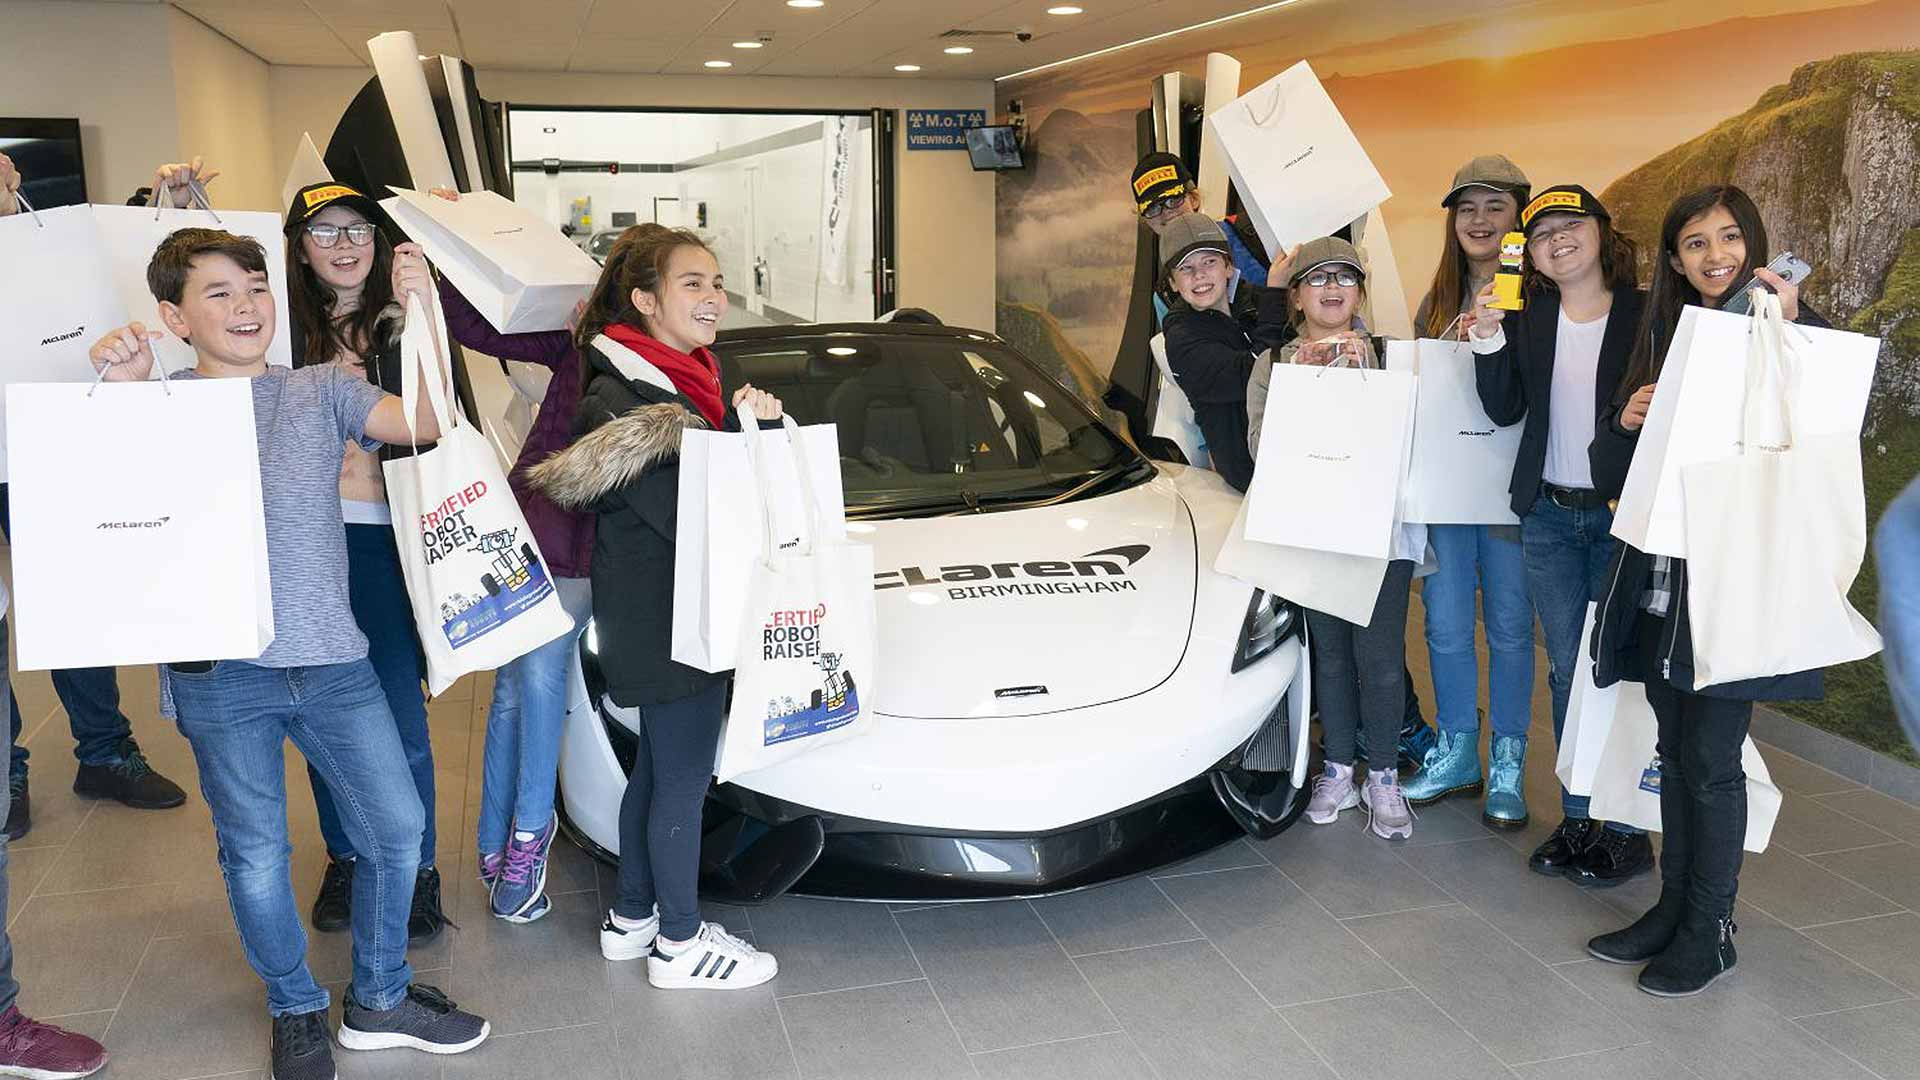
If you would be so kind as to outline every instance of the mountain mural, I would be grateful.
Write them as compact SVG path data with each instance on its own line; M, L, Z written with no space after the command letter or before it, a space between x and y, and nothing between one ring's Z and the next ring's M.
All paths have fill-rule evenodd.
M1768 89L1752 107L1622 176L1601 195L1621 227L1651 251L1667 206L1682 193L1706 184L1733 183L1753 196L1766 222L1773 252L1792 250L1816 268L1803 295L1834 323L1885 340L1872 417L1875 429L1895 417L1920 418L1920 51L1849 53L1799 67L1785 84Z

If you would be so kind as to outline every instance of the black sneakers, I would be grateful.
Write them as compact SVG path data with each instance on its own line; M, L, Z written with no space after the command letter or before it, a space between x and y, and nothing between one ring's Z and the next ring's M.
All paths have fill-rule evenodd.
M1653 868L1655 859L1650 838L1646 833L1628 833L1602 827L1596 831L1586 849L1578 855L1567 876L1576 883L1598 887L1612 887Z
M1549 876L1565 876L1591 841L1598 825L1590 819L1564 818L1548 838L1537 847L1528 860L1529 870Z
M408 926L409 945L425 945L438 937L445 925L450 925L451 921L444 913L441 903L441 880L436 867L422 867L417 871Z
M1665 886L1656 905L1632 924L1624 929L1592 938L1587 945L1587 952L1597 959L1614 964L1633 964L1644 963L1660 955L1672 944L1689 907L1682 890Z
M351 926L351 893L356 864L354 859L339 859L330 854L319 892L312 908L310 921L314 929L321 932L339 932Z
M270 1080L337 1080L327 1022L327 1010L320 1010L274 1017L272 1023Z
M5 833L9 841L16 842L23 838L31 829L31 815L30 796L27 778L19 775L10 782L10 800L4 828Z
M182 805L186 798L184 791L175 783L153 770L134 740L128 739L123 742L123 756L117 761L102 765L79 764L73 788L75 793L88 798L113 800L135 809L167 809Z
M349 994L344 1004L339 1039L341 1046L355 1050L410 1048L436 1054L458 1054L478 1046L490 1033L490 1024L475 1015L462 1011L438 989L417 983L409 987L405 998L394 1008L376 1011L365 1008Z
M1737 956L1732 939L1738 928L1729 916L1713 917L1690 912L1681 924L1672 944L1649 963L1638 976L1637 983L1642 991L1660 997L1685 997L1700 993L1736 966Z

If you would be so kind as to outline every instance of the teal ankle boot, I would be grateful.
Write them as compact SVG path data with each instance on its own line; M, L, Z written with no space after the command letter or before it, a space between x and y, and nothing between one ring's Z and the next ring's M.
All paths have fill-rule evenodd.
M1523 787L1524 765L1528 740L1523 736L1496 737L1492 741L1483 821L1490 826L1503 829L1518 829L1527 824L1528 816Z
M1401 786L1409 802L1417 806L1429 804L1454 793L1476 793L1482 788L1482 777L1477 732L1451 732L1440 729L1434 746L1426 752L1420 772Z

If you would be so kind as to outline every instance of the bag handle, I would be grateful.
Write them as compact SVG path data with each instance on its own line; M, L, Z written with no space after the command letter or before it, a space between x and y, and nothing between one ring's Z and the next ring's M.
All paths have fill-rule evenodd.
M773 487L765 460L765 435L750 407L743 403L734 408L741 425L762 503L762 562L771 568L774 550L772 499ZM793 454L801 491L804 527L800 540L799 554L811 555L823 530L806 452L799 437L800 427L790 414L784 414L781 418L784 435Z
M164 392L167 396L171 397L170 376L156 351L154 355L154 365L160 374ZM112 365L108 365L100 369L92 383L86 396L91 399L105 378Z
M37 227L44 229L45 225L38 216L37 211L28 200L24 192L16 190L13 195L18 207L25 210L34 221Z
M1242 106L1254 127L1264 129L1276 123L1286 111L1286 96L1280 84L1280 80L1276 78L1267 85L1248 94L1242 101ZM1265 104L1264 116L1257 112L1254 97L1267 87L1271 87L1272 101Z
M445 385L447 370L444 343L447 339L444 311L437 294L429 293L424 305L419 292L408 291L407 308L400 341L402 372L402 401L411 444L417 453L419 446L416 421L421 392L420 366L424 362L430 364L436 377L426 380L426 395L443 435L459 426L448 403Z
M1766 289L1754 289L1742 418L1742 454L1758 450L1776 452L1791 449L1794 442L1790 400L1799 378L1798 366L1787 344L1786 325L1779 297Z
M185 209L197 209L207 211L217 223L225 224L213 207L203 185L198 180L189 180L182 187L189 194L190 206ZM153 195L156 221L160 219L162 211L169 208L172 186L168 181L163 180Z

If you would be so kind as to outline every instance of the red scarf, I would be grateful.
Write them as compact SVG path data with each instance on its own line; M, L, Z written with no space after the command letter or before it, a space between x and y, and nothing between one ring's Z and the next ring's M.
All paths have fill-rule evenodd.
M608 337L632 350L664 373L678 391L689 399L703 418L716 430L724 429L724 410L717 360L709 349L702 347L689 356L628 325L615 323L606 326L604 332Z

